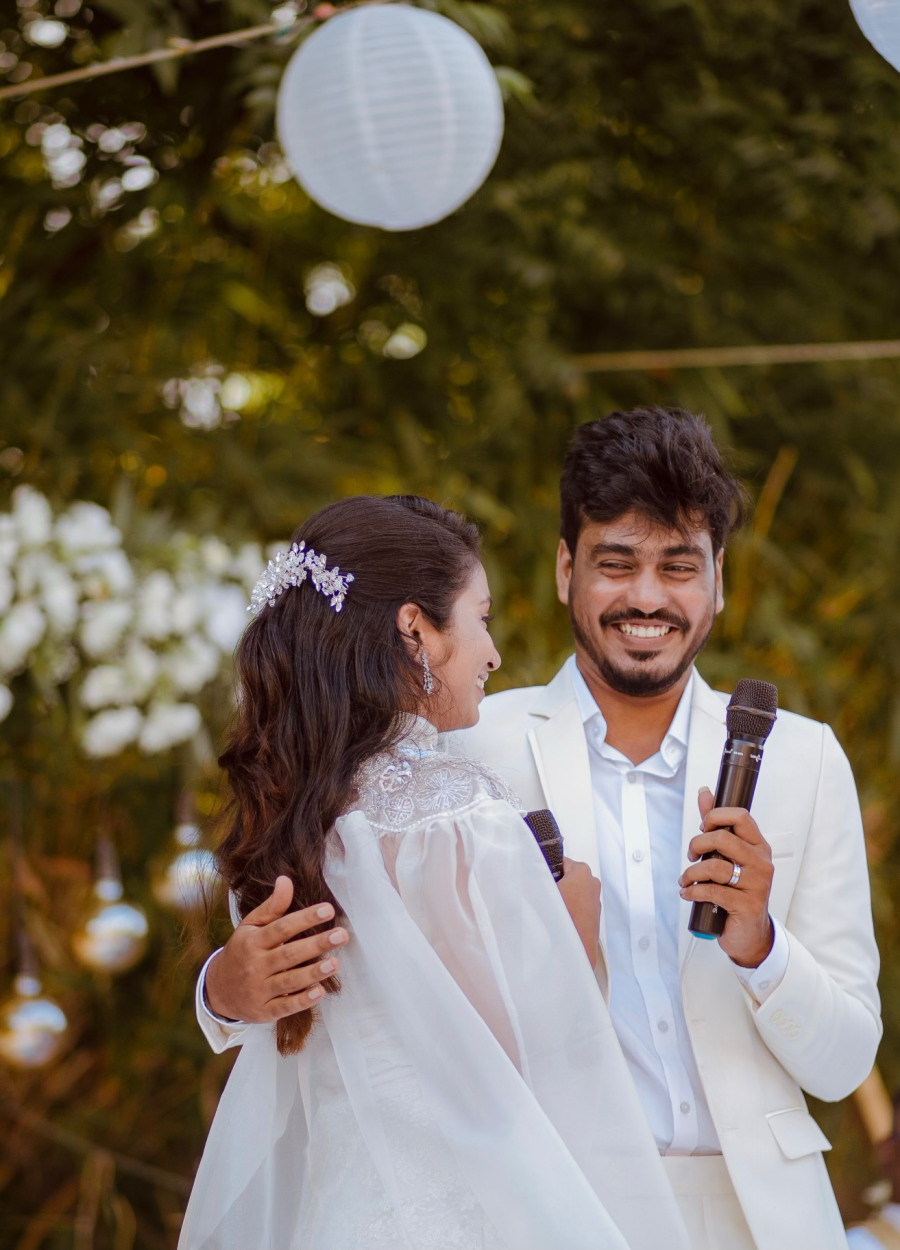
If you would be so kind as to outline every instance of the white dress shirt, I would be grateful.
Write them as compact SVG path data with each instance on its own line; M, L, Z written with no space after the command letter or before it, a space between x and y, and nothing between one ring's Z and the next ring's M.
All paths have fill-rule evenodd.
M637 766L606 742L607 724L572 657L568 663L589 749L607 948L611 1017L658 1147L663 1154L720 1154L720 1146L698 1071L684 1015L678 966L679 887L686 758L690 727L693 676L688 681L660 750ZM779 986L787 967L789 946L783 929L776 921L772 951L758 969L734 968L745 988L760 1003Z

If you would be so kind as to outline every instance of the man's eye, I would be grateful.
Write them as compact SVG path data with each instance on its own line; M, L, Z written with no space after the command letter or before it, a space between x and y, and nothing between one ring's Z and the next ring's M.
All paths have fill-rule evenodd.
M693 566L679 565L666 566L666 571L677 573L686 573L691 574L697 571Z
M630 566L624 563L608 561L604 561L598 566L601 570L608 571L630 571Z

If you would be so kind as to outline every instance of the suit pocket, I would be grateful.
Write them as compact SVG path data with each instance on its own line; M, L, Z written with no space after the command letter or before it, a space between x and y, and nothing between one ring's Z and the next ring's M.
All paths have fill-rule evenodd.
M793 831L764 834L770 846L773 860L786 859L794 856L796 849L796 838Z
M792 1107L767 1114L766 1118L770 1128L784 1156L790 1160L797 1159L813 1153L830 1150L831 1144L811 1115L803 1107Z

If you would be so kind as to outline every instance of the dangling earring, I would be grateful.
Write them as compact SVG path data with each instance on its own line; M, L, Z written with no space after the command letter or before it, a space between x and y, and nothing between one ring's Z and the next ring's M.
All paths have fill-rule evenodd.
M423 671L423 676L422 683L424 692L428 697L432 694L434 687L434 679L428 661L426 653L423 648L421 655L421 659Z

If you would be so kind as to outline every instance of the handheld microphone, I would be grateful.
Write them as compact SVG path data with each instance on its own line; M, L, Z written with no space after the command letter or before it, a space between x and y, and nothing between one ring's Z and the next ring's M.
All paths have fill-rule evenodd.
M554 816L547 808L526 813L522 817L531 830L542 852L555 881L559 881L564 876L564 853L562 836Z
M729 807L750 808L763 756L763 747L776 719L777 703L777 688L770 683L751 679L742 679L737 682L727 709L726 718L728 736L723 753L715 797L715 808ZM711 939L723 933L728 913L725 909L709 902L694 902L689 921L689 931L698 938ZM701 859L726 858L714 850L703 855Z

